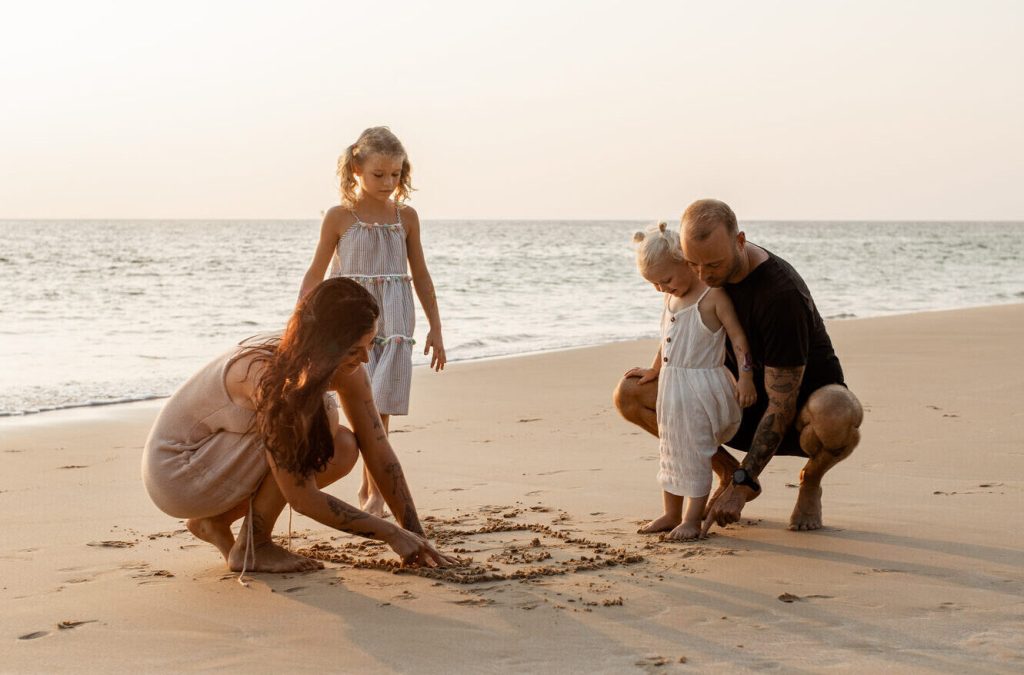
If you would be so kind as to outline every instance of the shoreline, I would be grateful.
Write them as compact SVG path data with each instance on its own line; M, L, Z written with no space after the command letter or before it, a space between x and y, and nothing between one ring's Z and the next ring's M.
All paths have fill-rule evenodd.
M85 411L128 406L168 399L171 394L141 397L134 399L121 399L109 401L91 402L17 413L0 413L0 430L10 421L27 419L75 411ZM658 338L653 331L651 336L647 337L626 338L604 342L490 356L476 357L449 361L447 365L482 363L532 357L548 354L554 354L578 350L595 349L609 345L650 341ZM830 328L833 324L889 318L896 318L947 312L958 312L978 310L987 310L1002 307L1018 305L1024 306L1024 301L1011 301L1003 303L964 307L921 310L867 316L837 317L823 319ZM430 364L422 363L413 365L414 372L426 368Z

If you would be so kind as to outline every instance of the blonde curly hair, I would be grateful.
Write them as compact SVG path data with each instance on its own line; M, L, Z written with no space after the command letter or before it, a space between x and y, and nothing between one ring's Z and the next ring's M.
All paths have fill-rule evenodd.
M342 204L349 208L353 208L358 198L358 183L354 169L362 168L364 161L373 154L379 154L389 157L402 157L402 167L399 182L393 197L398 205L408 199L413 189L411 182L411 165L404 147L397 137L385 126L367 128L362 132L356 142L348 146L345 152L338 158L337 169Z

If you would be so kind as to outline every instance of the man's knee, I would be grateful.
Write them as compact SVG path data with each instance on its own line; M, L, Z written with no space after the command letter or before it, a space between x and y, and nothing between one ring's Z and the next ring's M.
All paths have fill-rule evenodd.
M628 420L633 421L637 414L639 405L638 378L634 377L623 377L618 384L613 393L613 402L616 408L622 416Z
M860 437L859 428L863 420L863 409L857 397L848 389L840 385L828 385L815 391L810 397L802 409L798 418L801 446L809 455L817 451L824 450L836 455L846 456L858 444Z

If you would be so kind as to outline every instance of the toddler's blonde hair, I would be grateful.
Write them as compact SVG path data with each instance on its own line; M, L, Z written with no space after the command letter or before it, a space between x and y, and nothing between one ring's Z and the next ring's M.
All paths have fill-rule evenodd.
M402 167L399 182L394 194L395 201L400 204L405 201L413 190L411 183L411 166L404 147L397 137L385 126L366 128L355 142L338 158L337 169L342 204L349 208L354 207L358 196L358 182L355 175L355 168L362 168L366 159L373 154L379 154L389 157L402 157Z
M635 243L637 266L641 273L669 259L675 262L685 262L682 252L679 233L667 228L667 223L663 221L642 231L636 232L632 238Z

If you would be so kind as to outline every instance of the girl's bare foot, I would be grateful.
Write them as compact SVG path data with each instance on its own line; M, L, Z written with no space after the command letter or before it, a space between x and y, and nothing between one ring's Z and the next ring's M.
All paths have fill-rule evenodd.
M189 531L198 538L215 546L222 554L226 561L235 542L234 537L229 524L220 519L210 518L187 519L186 524Z
M664 514L636 531L642 534L651 534L670 531L680 523L681 517Z
M323 568L323 564L318 561L293 553L269 541L254 544L255 551L250 549L248 561L245 560L246 553L245 536L239 536L227 557L229 569L234 572L242 572L244 562L246 571L275 573L294 572L305 572Z
M390 515L386 507L386 503L381 494L374 492L367 497L361 493L359 494L360 509L374 516L385 518Z
M663 536L663 540L682 541L692 541L699 538L701 527L701 523L691 523L683 522L673 529L668 534Z

